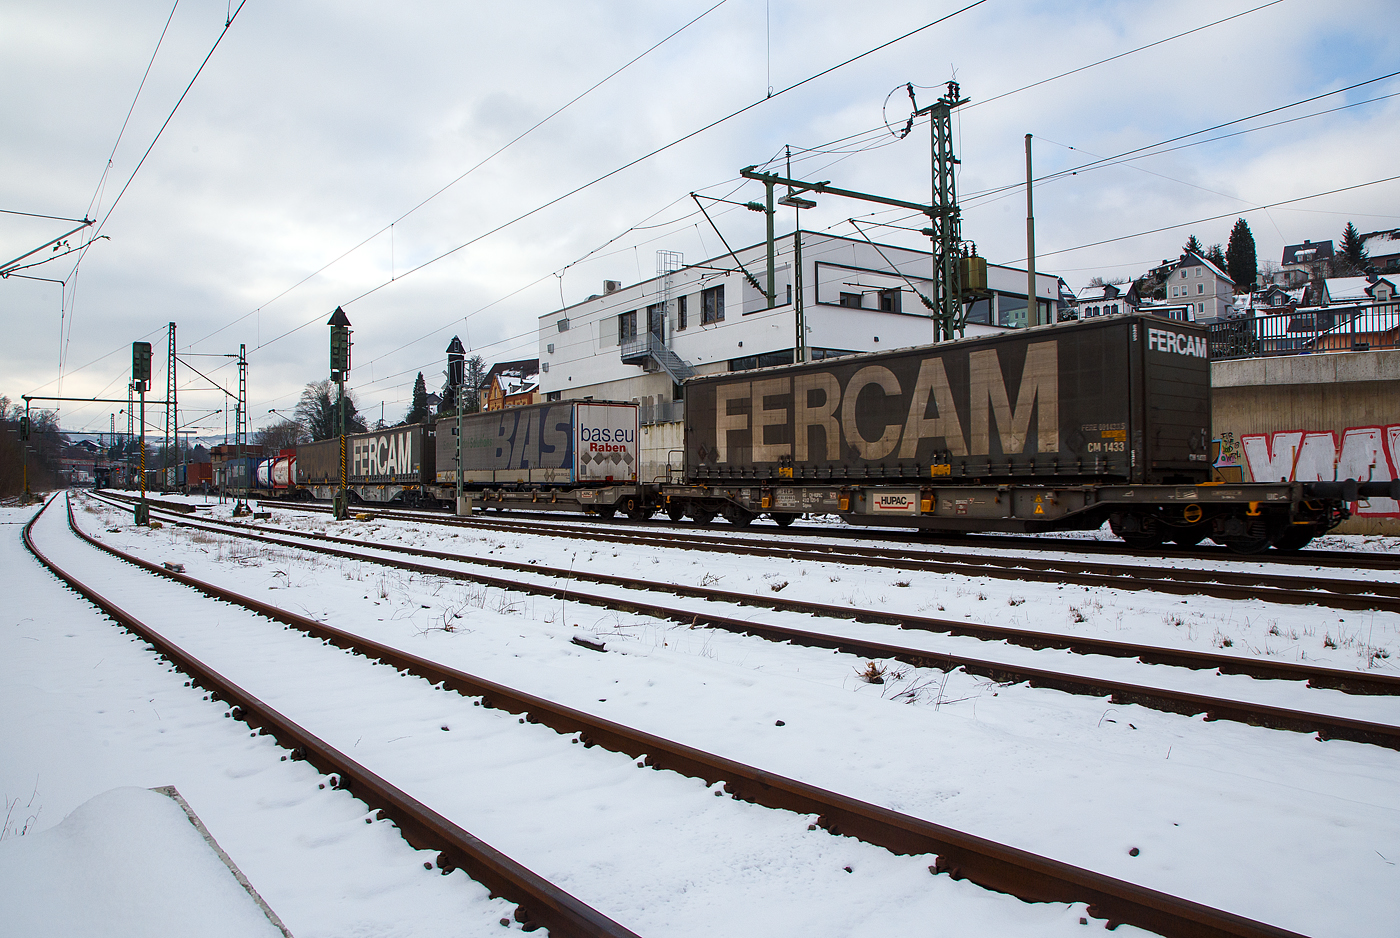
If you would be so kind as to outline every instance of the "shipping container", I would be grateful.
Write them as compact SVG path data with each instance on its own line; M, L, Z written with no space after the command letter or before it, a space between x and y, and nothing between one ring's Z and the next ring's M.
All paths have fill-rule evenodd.
M1113 483L1190 484L1207 481L1210 468L1210 377L1205 328L1135 314L1042 327L927 346L691 379L686 386L686 480L706 484L788 479L838 483L912 481L1036 484Z
M261 489L274 490L286 490L292 486L294 477L294 468L296 463L295 450L288 450L275 457L266 458L259 461L256 468L257 487Z
M346 470L348 483L353 486L397 486L418 485L432 481L435 452L431 444L431 424L416 424L346 436ZM297 482L302 485L338 485L340 481L340 439L335 437L297 447L294 468Z
M639 426L638 405L630 403L579 401L562 401L483 412L462 417L462 452L464 481L469 484L570 486L636 483L639 469ZM440 486L456 484L457 417L445 417L437 423L436 479Z

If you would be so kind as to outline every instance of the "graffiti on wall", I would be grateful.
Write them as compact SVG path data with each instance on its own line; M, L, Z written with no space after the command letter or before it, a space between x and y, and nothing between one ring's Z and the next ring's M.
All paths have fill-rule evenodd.
M1400 425L1349 427L1340 436L1334 431L1281 431L1270 434L1242 434L1240 441L1251 477L1258 482L1287 481L1329 481L1354 479L1360 481L1390 481L1395 479L1400 455ZM1352 504L1352 514L1363 517L1400 517L1400 502L1387 498L1375 498Z

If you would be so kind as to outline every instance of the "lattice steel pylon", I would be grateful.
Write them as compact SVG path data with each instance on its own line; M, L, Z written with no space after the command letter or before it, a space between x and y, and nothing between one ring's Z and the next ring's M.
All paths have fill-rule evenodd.
M162 470L161 487L166 487L171 454L171 431L176 429L174 425L176 384L176 323L168 322L168 333L167 391L165 401L164 447L162 457ZM178 432L175 438L178 442Z
M931 127L931 163L933 199L929 233L933 249L937 332L939 341L955 338L964 332L966 323L963 301L960 262L963 256L960 213L956 193L956 168L960 161L953 153L951 119L952 109L969 101L961 97L958 82L948 81L944 96L928 107L918 109L912 84L906 87L915 109L912 118L928 114Z

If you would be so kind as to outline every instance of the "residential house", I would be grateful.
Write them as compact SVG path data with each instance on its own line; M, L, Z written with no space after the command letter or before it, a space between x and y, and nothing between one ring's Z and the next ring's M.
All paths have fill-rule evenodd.
M1301 244L1285 246L1278 275L1285 286L1297 286L1310 281L1319 281L1331 273L1334 259L1334 250L1332 240L1314 243L1307 239Z
M488 411L537 403L541 398L539 394L540 363L538 359L496 363L485 376L480 393L481 410Z
M1140 305L1136 281L1125 284L1105 284L1083 287L1075 297L1075 307L1080 319L1098 316L1132 312Z
M1168 305L1189 304L1195 306L1187 318L1200 322L1216 322L1229 318L1235 307L1234 284L1226 274L1212 262L1196 253L1183 254L1165 280Z
M1400 272L1400 228L1367 233L1361 236L1363 247L1367 254L1367 265L1379 274Z

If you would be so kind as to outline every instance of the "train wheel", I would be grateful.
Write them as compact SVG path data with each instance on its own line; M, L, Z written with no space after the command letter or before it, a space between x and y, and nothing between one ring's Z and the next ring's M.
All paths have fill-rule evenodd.
M642 499L629 499L626 513L630 520L640 522L649 520L655 512L655 506Z
M680 500L673 499L666 505L666 513L670 520L674 522L680 522L685 516L684 504Z
M1140 517L1129 515L1119 520L1115 517L1110 519L1110 528L1113 534L1121 539L1130 547L1136 549L1154 549L1160 547L1163 537L1155 519L1148 517Z
M798 518L797 514L791 513L772 513L770 516L777 525L784 528L788 527Z
M739 506L731 504L726 504L723 509L722 513L726 520L735 526L740 527L744 527L750 524L754 518L755 514Z
M1274 539L1273 546L1276 550L1287 552L1295 552L1306 546L1313 539L1314 534L1310 527L1298 526L1287 530Z
M613 520L617 510L617 505L605 505L596 507L596 512L598 516L605 520Z
M687 503L685 513L694 523L701 525L707 525L711 523L715 516L715 512L711 509L697 503Z

